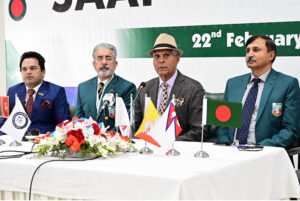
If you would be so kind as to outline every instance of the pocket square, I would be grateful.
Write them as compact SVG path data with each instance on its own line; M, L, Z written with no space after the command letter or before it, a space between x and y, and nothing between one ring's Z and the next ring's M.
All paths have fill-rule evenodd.
M52 105L50 101L48 100L44 101L41 105L42 108L47 108L48 109L52 108Z
M175 106L177 107L181 106L184 102L184 98L178 98L176 99L175 100Z

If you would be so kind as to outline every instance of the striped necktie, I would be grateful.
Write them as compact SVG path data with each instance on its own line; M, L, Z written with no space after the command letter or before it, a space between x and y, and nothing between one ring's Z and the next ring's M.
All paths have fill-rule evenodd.
M99 83L98 92L98 96L99 100L100 100L103 90L104 86L104 83L102 82Z

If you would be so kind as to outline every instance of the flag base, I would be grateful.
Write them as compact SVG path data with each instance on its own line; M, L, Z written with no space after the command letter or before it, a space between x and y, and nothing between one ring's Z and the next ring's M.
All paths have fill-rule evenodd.
M139 151L140 154L152 154L153 152L151 149L145 146L146 147L144 147L141 149Z
M165 155L170 156L179 156L180 154L180 152L175 149L171 149L165 153L167 154Z
M204 158L208 158L209 156L209 154L204 151L201 150L201 151L196 152L194 155L194 157Z
M131 152L132 153L137 151L131 146L127 146L129 147L125 148L124 152Z
M15 140L13 141L8 145L11 146L19 146L23 145L19 142Z
M6 142L4 140L0 139L0 146L4 144L6 144Z

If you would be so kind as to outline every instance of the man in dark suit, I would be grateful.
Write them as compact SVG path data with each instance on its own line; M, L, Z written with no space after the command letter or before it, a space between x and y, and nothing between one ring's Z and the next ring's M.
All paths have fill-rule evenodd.
M128 111L130 107L130 95L132 94L134 99L136 92L136 86L132 83L122 78L114 73L118 64L116 59L117 55L117 51L114 45L105 43L101 43L96 46L93 51L93 65L98 75L95 77L80 84L78 88L77 103L75 112L75 116L88 118L91 117L98 122L102 122L105 123L105 126L110 126L110 129L113 129L115 124L115 104L109 106L104 110L101 109L104 103L103 98L107 97L111 90L114 90L118 96L123 98L123 99Z
M144 117L145 99L145 93L151 99L160 114L162 114L169 104L174 94L176 104L175 108L182 131L176 140L187 141L201 141L201 124L202 112L203 88L200 83L184 75L176 69L183 51L178 49L174 38L170 35L163 33L157 37L153 49L147 53L153 57L153 61L154 67L159 77L152 79L147 82L145 87L141 90L136 99L135 106L135 129L138 129Z
M43 134L49 131L51 132L55 130L56 125L66 120L71 120L71 115L64 88L43 80L46 72L45 65L45 59L39 53L35 52L26 52L21 56L20 65L20 69L22 76L23 82L16 85L8 89L7 95L9 96L9 111L11 112L15 104L15 94L17 94L21 102L25 105L27 113L31 121L31 124L28 130L29 132L33 129L39 129L41 134ZM0 128L6 120L6 119L2 118L0 120Z
M235 102L243 102L242 128L238 129L221 127L217 128L218 143L232 143L236 137L240 144L258 144L266 146L273 146L286 147L290 146L299 138L300 114L300 92L298 80L296 78L283 74L271 68L276 56L276 46L272 39L267 36L256 35L249 38L246 43L246 60L247 66L251 69L251 73L229 79L226 86L224 100Z

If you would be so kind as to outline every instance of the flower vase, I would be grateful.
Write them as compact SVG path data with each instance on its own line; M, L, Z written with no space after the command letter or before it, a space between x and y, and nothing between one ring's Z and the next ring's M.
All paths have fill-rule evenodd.
M74 151L76 152L71 151L69 147L66 149L66 158L82 158L82 153L79 151Z

